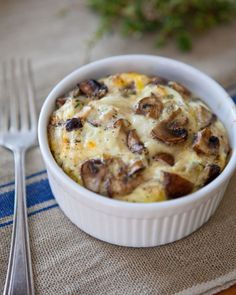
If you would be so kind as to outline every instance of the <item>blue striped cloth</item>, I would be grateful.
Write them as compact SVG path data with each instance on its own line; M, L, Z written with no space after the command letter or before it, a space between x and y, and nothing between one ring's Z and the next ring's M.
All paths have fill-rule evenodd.
M44 170L30 175L26 177L27 187L26 186L27 198L27 206L29 209L28 215L31 216L53 208L58 206L51 191L48 180L46 174L46 170ZM9 182L0 185L0 228L10 225L13 223L12 217L14 209L14 181ZM41 205L39 209L37 205Z
M39 214L44 211L49 210L57 206L58 206L54 198L49 185L48 181L46 177L46 171L44 170L27 176L27 205L29 209L29 216L36 215L34 214ZM14 181L9 182L0 185L0 228L12 224L12 218L14 206ZM236 104L236 88L235 86L229 91L235 95L231 96ZM37 205L41 204L40 209Z

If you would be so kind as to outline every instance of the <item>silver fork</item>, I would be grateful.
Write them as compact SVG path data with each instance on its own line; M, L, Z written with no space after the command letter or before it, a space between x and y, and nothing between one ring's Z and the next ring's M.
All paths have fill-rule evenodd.
M27 216L26 194L25 185L25 153L31 146L35 145L37 136L37 118L34 100L34 93L30 60L22 60L17 61L12 59L9 63L3 63L2 67L3 73L3 81L0 93L0 145L9 149L14 153L15 167L15 197L14 214L12 238L6 281L4 291L4 295L14 294L23 295L34 294L33 277L30 249Z

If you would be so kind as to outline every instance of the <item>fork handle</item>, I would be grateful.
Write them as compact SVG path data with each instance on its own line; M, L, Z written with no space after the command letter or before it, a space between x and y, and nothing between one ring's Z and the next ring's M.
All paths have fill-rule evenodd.
M33 277L28 230L27 215L26 195L25 182L25 150L21 149L14 151L15 167L15 198L14 213L13 228L11 246L8 269L7 272L6 282L3 295L34 295Z

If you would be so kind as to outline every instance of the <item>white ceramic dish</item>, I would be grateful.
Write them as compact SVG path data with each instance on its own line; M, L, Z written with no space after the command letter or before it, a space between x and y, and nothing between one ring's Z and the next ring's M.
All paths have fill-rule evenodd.
M113 244L136 247L147 247L165 244L178 240L190 234L204 224L215 211L221 200L236 165L236 111L234 103L222 87L209 77L196 69L180 62L167 58L143 55L128 55L108 58L89 64L78 69L69 75L56 85L47 98L42 108L39 121L39 141L42 154L45 162L52 191L60 207L72 222L87 233L99 239ZM56 163L50 151L47 136L47 128L49 117L55 106L55 99L74 87L78 82L90 78L99 78L111 74L129 71L135 71L150 75L158 75L181 82L205 101L224 124L228 132L232 149L232 154L224 171L212 182L198 191L182 198L158 203L131 203L110 199L96 194L77 184L68 176L63 171Z

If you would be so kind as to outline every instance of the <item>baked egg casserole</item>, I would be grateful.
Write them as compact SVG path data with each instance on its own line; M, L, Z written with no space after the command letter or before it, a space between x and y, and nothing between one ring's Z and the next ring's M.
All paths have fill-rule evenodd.
M74 89L62 96L57 98L55 111L51 115L48 126L48 138L51 151L58 165L73 179L79 184L96 193L112 198L132 202L154 202L167 200L184 196L199 189L209 183L219 175L225 167L230 150L227 133L223 125L217 117L199 98L195 96L182 84L158 76L152 77L137 73L122 73L95 80L88 80L80 82Z

